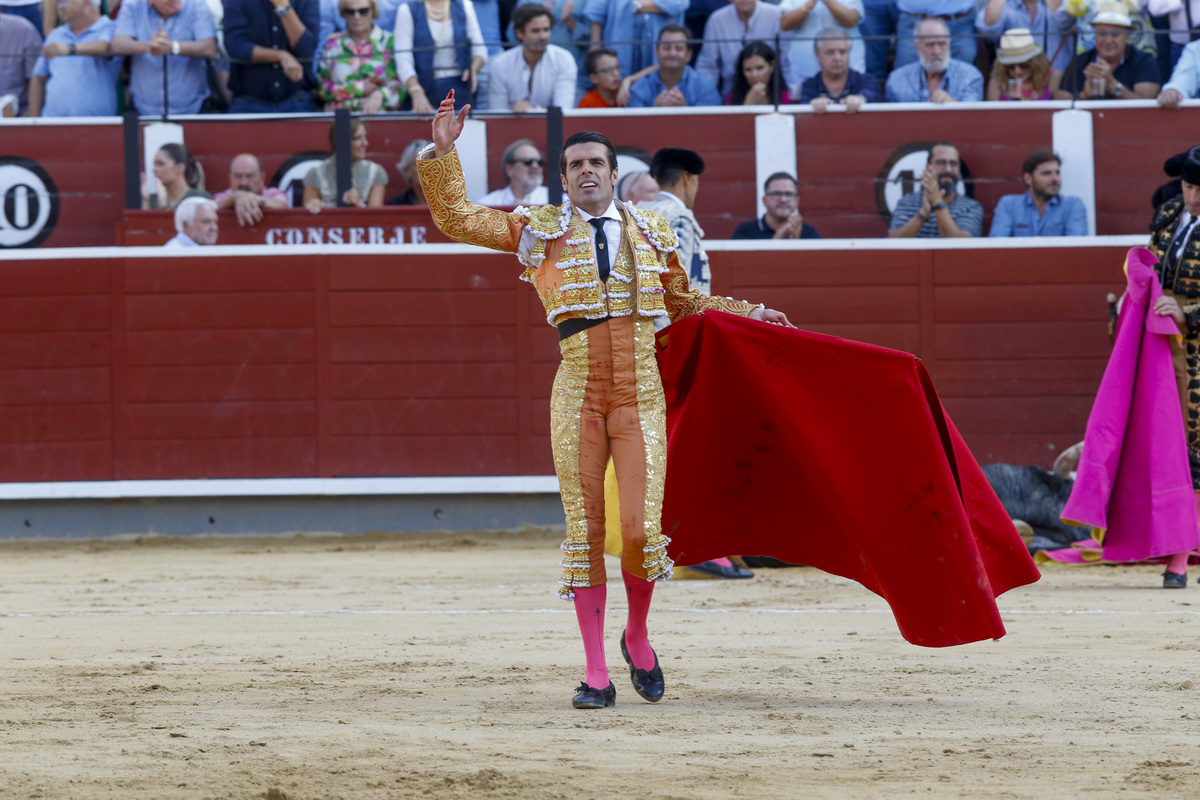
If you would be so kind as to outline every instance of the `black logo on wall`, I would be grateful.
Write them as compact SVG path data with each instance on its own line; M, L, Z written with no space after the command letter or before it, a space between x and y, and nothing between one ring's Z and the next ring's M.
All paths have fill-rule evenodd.
M876 178L876 197L877 209L884 220L889 221L900 198L920 189L920 181L929 158L931 148L939 142L911 142L895 150L882 167ZM957 194L973 198L974 186L965 158L960 165L961 178L956 189Z
M29 248L38 246L50 236L57 224L59 211L59 198L57 188L49 174L34 161L17 156L0 156L0 248Z
M269 184L284 191L289 196L289 207L301 207L303 204L304 180L310 169L320 165L331 157L330 153L317 151L307 151L294 155L286 160L278 169Z

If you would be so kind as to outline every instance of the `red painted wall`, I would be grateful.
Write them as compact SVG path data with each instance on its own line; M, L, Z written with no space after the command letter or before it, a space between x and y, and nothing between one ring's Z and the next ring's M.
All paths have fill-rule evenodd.
M327 208L315 216L303 208L270 210L258 225L241 227L234 211L218 211L218 245L331 244L403 244L452 242L435 226L427 207L387 206L367 209ZM117 226L117 244L127 246L160 246L176 235L173 211L125 211Z
M1097 230L1145 234L1152 214L1150 200L1155 190L1169 179L1162 173L1162 164L1169 157L1197 145L1200 109L1181 109L1193 112L1194 116L1176 116L1170 111L1154 109L1123 109L1119 107L1093 112L1095 149Z
M1000 195L1024 191L1018 171L1028 152L1051 144L1051 110L938 110L796 116L796 141L803 214L827 238L879 237L887 230L875 204L876 179L890 154L909 142L948 140L958 143L976 181L976 196L990 213ZM0 143L0 156L24 157L39 163L51 176L62 198L58 225L45 244L49 246L114 245L124 204L121 126L6 125ZM566 134L593 127L607 133L615 143L652 152L663 146L688 146L701 152L708 163L696 211L709 239L726 238L738 222L753 217L761 187L755 185L753 114L568 117ZM1165 157L1195 143L1190 132L1200 128L1200 107L1175 112L1144 108L1128 109L1115 102L1111 109L1093 111L1099 234L1143 233L1150 214L1149 197L1165 179L1160 168ZM328 151L329 119L234 121L217 118L184 123L186 140L205 167L208 187L215 192L226 188L229 160L247 149L261 157L270 176L291 156L307 151ZM394 166L409 141L430 136L428 121L407 118L369 121L369 157L389 170L388 198L407 188ZM500 154L510 141L527 136L544 147L546 138L544 117L488 117L489 182L495 187L503 184Z
M551 474L548 397L558 358L557 338L530 287L517 281L514 258L501 254L265 253L261 256L5 259L0 268L0 481L30 481L307 476ZM1120 290L1123 247L1067 249L897 251L783 250L711 253L717 292L769 302L804 328L912 351L926 360L950 413L981 460L1045 464L1080 437L1108 352L1106 292Z

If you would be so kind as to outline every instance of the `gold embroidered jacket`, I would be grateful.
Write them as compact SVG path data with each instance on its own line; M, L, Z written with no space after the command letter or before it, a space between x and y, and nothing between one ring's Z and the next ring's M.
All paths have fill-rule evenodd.
M556 325L566 319L632 315L667 316L673 320L713 308L746 317L758 306L729 298L707 297L691 289L676 253L676 234L660 216L618 204L622 216L624 240L606 284L600 281L589 227L566 199L562 206L517 207L513 212L504 212L469 202L456 149L442 158L432 158L432 151L417 160L419 175L435 225L455 241L518 254L526 268L520 278L534 284L544 305L550 325ZM522 235L527 228L537 241L527 257L519 252Z

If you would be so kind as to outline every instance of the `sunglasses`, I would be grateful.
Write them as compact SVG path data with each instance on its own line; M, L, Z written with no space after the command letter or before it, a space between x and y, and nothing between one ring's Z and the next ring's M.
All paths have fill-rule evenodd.
M369 7L355 8L347 8L341 14L346 17L352 17L359 16L366 17L372 14L372 9Z
M536 166L541 167L545 165L545 158L525 158L523 159L514 159L511 163L521 163L528 167Z

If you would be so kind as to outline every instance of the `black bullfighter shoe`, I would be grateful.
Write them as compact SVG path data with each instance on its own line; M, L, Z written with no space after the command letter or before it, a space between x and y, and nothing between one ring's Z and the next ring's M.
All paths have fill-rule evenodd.
M596 689L591 687L584 681L576 690L576 694L572 701L573 709L596 709L615 706L616 689L611 682L605 689Z
M625 641L625 634L623 631L620 643L623 656L630 668L632 686L640 697L654 704L662 699L665 689L664 678L655 652L655 665L650 671L635 668L627 649Z
M1176 589L1186 588L1187 584L1187 578L1186 573L1182 574L1169 571L1163 572L1163 588Z

